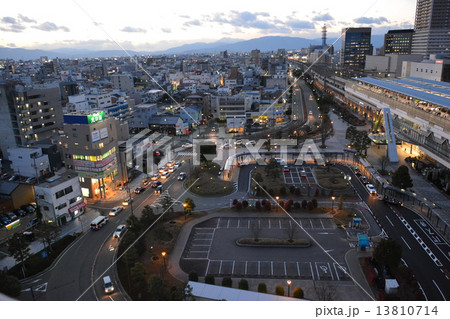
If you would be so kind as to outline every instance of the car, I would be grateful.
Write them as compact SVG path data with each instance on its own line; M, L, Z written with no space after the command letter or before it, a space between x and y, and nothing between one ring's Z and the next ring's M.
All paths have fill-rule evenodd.
M11 223L11 221L8 217L4 216L1 216L0 219L0 223L4 225L5 226Z
M160 175L156 173L152 175L151 178L152 181L158 180L160 176Z
M167 168L166 167L162 167L158 169L159 174L160 173L163 173L167 171Z
M193 144L191 143L185 143L180 147L187 148L192 148L193 146Z
M300 172L300 176L303 177L307 177L307 175L305 169L302 169Z
M109 294L113 292L114 292L114 287L111 280L110 276L107 276L103 277L103 285L105 294Z
M6 180L9 176L9 174L7 173L3 173L0 178L2 180Z
M122 202L122 205L127 206L132 202L132 201L131 197L129 197L125 198Z
M353 171L356 176L361 176L361 173L358 167L354 167Z
M285 165L286 163L286 161L284 159L280 158L275 158L275 162L276 161L278 165Z
M135 194L140 194L146 190L146 188L141 186L139 187L137 187L134 191Z
M162 156L165 154L163 152L159 150L155 150L153 153L153 156L158 156L156 157Z
M16 209L15 211L14 209L14 214L17 216L21 217L25 217L27 213L25 210L21 209Z
M186 173L185 172L181 172L178 177L177 179L180 181L183 181L186 177Z
M115 216L123 210L123 206L117 206L113 208L112 208L109 213L109 216Z
M120 238L125 231L126 229L126 225L118 225L116 229L113 234L113 238Z
M161 174L161 178L163 179L167 179L170 175L170 173L169 172L165 172Z
M27 178L25 182L29 184L33 184L37 182L37 181L36 177L31 177Z
M290 172L290 170L288 166L284 166L283 169L284 172Z
M39 223L40 225L40 220L38 218L34 218L31 220L30 221L27 226L29 227L27 228L33 228L37 226Z
M366 187L370 194L371 195L377 195L377 192L374 186L372 185L374 184L367 184Z
M362 175L361 174L360 179L363 184L369 184L369 181L367 177Z
M230 148L230 144L229 143L225 143L219 148L223 150L225 149L229 149Z
M14 213L11 212L7 212L9 213L6 213L6 216L12 221L14 221L18 219L18 215L17 217Z
M242 141L243 140L237 140L234 142L235 148L243 147L242 146L244 145Z
M31 242L35 240L35 234L31 231L25 231L22 233L23 237L24 238L29 242Z
M386 196L384 196L383 200L387 203L392 205L399 206L403 206L403 203L392 197Z
M21 209L25 211L29 214L33 214L35 211L36 210L35 207L30 204L26 205L22 205L21 208Z
M20 176L18 175L14 175L12 176L7 180L11 182L13 181L16 181L20 179Z
M310 115L313 115L312 111L311 110L307 113Z
M216 128L214 127L212 127L211 132L216 132Z
M172 166L168 168L168 172L171 173L172 173L176 170L175 166Z
M142 185L145 186L146 186L151 182L148 180L144 180L146 181L143 181Z
M155 188L162 184L162 182L160 181L154 181L156 182L152 182L151 185L152 188Z
M182 164L181 162L175 162L174 166L175 168L179 168Z
M175 162L175 160L174 162L173 160L169 162L165 165L168 167L170 167L174 166Z
M255 146L256 145L256 141L252 140L248 141L245 145L248 146L252 145L250 146Z

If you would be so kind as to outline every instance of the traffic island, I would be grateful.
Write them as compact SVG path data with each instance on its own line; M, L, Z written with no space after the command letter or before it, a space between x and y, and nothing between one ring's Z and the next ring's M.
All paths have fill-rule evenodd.
M284 248L288 247L301 248L306 248L311 246L311 242L306 239L294 239L290 240L286 239L270 238L261 238L257 239L253 238L241 238L236 241L237 245L241 247L260 247L277 248L275 247Z
M232 182L221 180L218 176L220 170L220 166L214 163L209 162L207 163L203 163L200 167L196 167L190 177L186 181L184 185L191 193L201 196L223 196L228 195L234 192L234 187Z
M344 190L349 188L349 184L348 180L344 179L344 174L339 168L333 167L328 166L326 167L318 167L314 168L313 172L316 178L317 182L319 186L325 189L332 190Z

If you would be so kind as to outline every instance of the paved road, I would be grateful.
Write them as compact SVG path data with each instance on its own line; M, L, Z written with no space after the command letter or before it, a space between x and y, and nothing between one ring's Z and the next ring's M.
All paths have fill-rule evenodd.
M351 182L361 197L366 203L388 236L393 239L402 246L402 255L405 262L413 271L425 294L427 300L450 300L450 275L448 271L450 268L450 247L425 220L415 213L404 207L394 208L373 196L369 195L365 187L348 167L340 166L346 174L352 176ZM439 266L430 256L430 254L434 255L443 266ZM430 253L425 250L424 245L428 248ZM400 219L404 218L405 222Z

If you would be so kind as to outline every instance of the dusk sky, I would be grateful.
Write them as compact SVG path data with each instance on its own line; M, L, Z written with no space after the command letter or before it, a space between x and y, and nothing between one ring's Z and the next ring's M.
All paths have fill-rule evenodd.
M165 49L186 43L201 42L212 42L224 38L249 39L270 35L292 36L308 38L321 38L321 27L326 24L329 30L328 37L338 37L342 27L372 27L372 34L384 34L388 29L412 28L414 23L416 0L345 0L249 1L238 0L215 1L186 1L172 0L166 1L68 0L12 1L8 0L3 2L0 14L0 46L35 49L76 48L99 50L120 48L109 39L111 38L118 42L126 49L152 51Z

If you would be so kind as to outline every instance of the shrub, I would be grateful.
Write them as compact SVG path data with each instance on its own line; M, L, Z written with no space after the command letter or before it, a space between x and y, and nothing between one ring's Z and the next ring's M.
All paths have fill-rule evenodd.
M289 188L289 192L292 194L294 194L296 190L295 186L291 185Z
M236 209L238 210L242 209L242 203L238 201L235 206Z
M242 202L242 206L244 209L248 207L249 205L247 200L245 200Z
M280 195L286 195L287 193L286 188L285 187L281 187L280 190Z
M222 286L225 287L230 287L231 289L232 285L232 279L229 277L224 277L222 280Z
M295 210L296 208L297 210L301 208L301 204L299 202L295 202L293 205Z
M314 208L317 208L318 206L318 201L316 199L312 199L312 203Z
M213 275L206 275L204 279L205 283L208 284L214 285L215 283L215 279Z
M259 283L258 286L257 291L261 293L267 293L267 287L265 283Z
M319 189L316 189L315 191L315 195L313 196L318 197L320 193Z
M265 207L267 211L270 211L271 209L271 204L268 200L265 204Z
M283 200L279 200L278 204L280 207L284 207L284 201Z
M294 298L303 299L304 297L304 293L302 289L297 287L293 291L293 296Z
M285 292L284 294L284 287L282 285L278 285L277 287L276 285L275 294L280 296L284 296Z
M257 210L260 210L261 208L261 202L260 201L256 201L255 206Z
M309 200L307 204L307 208L310 212L311 211L314 209L314 206L312 202L310 201Z
M338 209L341 210L343 209L343 195L340 195L338 199Z
M264 199L261 201L261 205L264 206L265 206L265 205L267 201L268 200Z
M189 281L199 282L198 281L198 274L195 272L193 271L189 273Z
M302 201L301 205L303 209L306 209L307 207L307 201L306 200L302 200Z
M238 200L237 199L233 199L232 205L235 206L238 202Z
M296 188L295 190L295 194L296 196L300 196L301 195L301 191L300 188Z
M248 281L244 279L241 279L238 284L238 288L244 290L248 290L249 288Z

